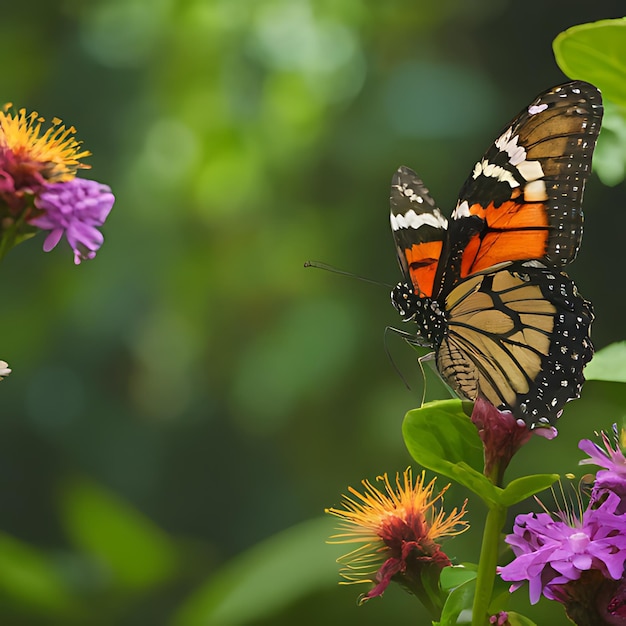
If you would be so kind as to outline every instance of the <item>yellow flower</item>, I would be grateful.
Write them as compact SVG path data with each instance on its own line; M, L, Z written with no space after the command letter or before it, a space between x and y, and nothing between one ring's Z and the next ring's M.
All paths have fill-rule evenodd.
M79 160L90 155L89 151L81 150L81 143L74 138L75 127L66 127L58 118L54 118L50 127L42 132L42 125L45 120L35 112L29 114L22 108L16 113L8 103L0 113L0 169L13 178L16 190L32 184L34 180L42 183L37 174L47 182L61 182L73 179L78 168L89 168Z
M465 513L466 502L460 509L454 508L447 516L441 507L443 496L449 485L434 496L435 479L425 485L425 472L421 473L413 483L412 472L409 467L402 475L396 474L395 489L386 474L377 479L383 483L384 490L379 490L367 480L362 481L364 494L349 486L350 496L343 495L343 508L330 508L325 511L341 519L340 532L330 538L330 543L351 543L360 545L339 559L344 584L367 583L375 585L370 591L362 596L362 601L381 595L392 580L397 581L424 600L422 585L423 576L430 573L438 578L440 570L452 563L436 541L444 537L457 535L465 531L469 525L461 519Z

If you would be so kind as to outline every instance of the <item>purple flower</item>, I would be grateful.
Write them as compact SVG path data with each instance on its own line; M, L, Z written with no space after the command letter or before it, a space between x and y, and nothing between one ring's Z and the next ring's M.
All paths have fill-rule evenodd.
M555 518L546 513L518 515L512 534L506 538L516 557L509 565L498 569L502 580L514 582L511 591L519 588L524 581L529 580L530 600L532 604L537 603L542 593L546 598L559 600L562 586L581 577L582 572L597 570L603 577L618 581L623 576L626 559L626 515L615 515L620 498L614 494L610 494L600 507L593 509L589 508L583 513L582 520L574 520L574 525Z
M594 464L606 468L597 472L591 496L591 507L602 499L609 492L617 494L621 500L621 506L617 506L617 512L622 513L626 512L626 459L619 445L619 433L615 424L613 427L614 437L613 445L605 432L601 433L604 449L589 439L581 440L578 447L591 458L581 460L579 464Z
M619 434L615 424L613 428L615 440L615 446L612 445L607 434L603 431L601 434L605 449L588 439L581 440L579 444L579 448L588 454L590 458L581 460L579 464L593 464L601 466L622 476L626 479L626 459L617 442Z
M44 251L48 252L56 246L64 234L74 253L74 260L77 265L84 259L92 259L103 242L103 236L98 229L105 221L113 205L115 199L109 187L92 180L75 178L69 181L47 184L35 199L35 206L44 213L28 221L30 224L41 229L50 231L44 242Z
M502 611L490 617L489 624L493 624L497 626L509 626L510 624L508 617L508 612Z

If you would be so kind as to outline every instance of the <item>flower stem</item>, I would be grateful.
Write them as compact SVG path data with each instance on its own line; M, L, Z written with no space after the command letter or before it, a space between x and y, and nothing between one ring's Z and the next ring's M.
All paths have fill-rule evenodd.
M472 614L472 626L485 626L488 622L488 611L491 600L494 584L497 564L500 533L505 523L507 510L504 506L491 505L486 518L476 582L476 586Z
M0 229L0 261L3 260L8 251L14 247L18 242L18 238L20 234L20 230L24 224L26 211L22 211L21 215L16 219L7 227ZM21 240L32 236L32 234L22 234Z
M3 235L0 239L0 260L2 260L6 254L13 246L15 242L16 234L18 226L17 223L13 223L8 229L4 231Z

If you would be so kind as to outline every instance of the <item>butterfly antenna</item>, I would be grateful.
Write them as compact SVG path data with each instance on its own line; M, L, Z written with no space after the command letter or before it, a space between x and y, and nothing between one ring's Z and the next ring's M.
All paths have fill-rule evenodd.
M403 334L403 332L393 327L387 326L384 331L384 346L385 352L393 368L404 384L407 390L411 391L411 388L407 380L394 360L389 348L387 340L388 332L391 332Z
M335 267L321 262L313 261L306 261L304 264L305 269L310 267L329 271L333 273L350 277L364 282L392 289L393 286L383 282L367 278Z

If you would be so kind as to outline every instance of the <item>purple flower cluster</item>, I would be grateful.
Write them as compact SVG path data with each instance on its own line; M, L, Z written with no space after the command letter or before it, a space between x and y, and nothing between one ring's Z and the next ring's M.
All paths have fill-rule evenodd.
M74 253L74 260L77 265L83 260L92 259L103 242L103 237L98 228L103 225L113 205L115 199L109 187L88 179L75 178L69 181L47 184L35 199L35 207L41 211L39 215L29 220L30 225L50 231L44 242L44 251L52 251L64 234Z
M36 112L28 112L24 109L14 110L10 103L0 108L0 259L15 245L36 233L38 228L49 232L44 243L44 251L51 251L64 235L73 250L75 263L93 258L104 241L100 229L114 204L114 198L109 187L90 180L76 178L76 171L90 167L82 163L82 159L91 155L75 137L75 128L65 126L57 117L47 129L43 125L44 119Z
M511 592L520 587L525 581L529 582L530 602L536 603L541 595L568 605L576 600L580 611L580 586L591 580L600 580L597 589L607 588L612 596L602 607L595 606L590 610L621 617L625 604L616 596L623 593L626 550L626 460L617 443L612 447L607 436L603 434L604 449L589 440L580 441L579 448L591 456L580 463L593 463L606 468L599 471L593 486L589 505L579 517L561 512L553 516L547 513L517 515L512 533L506 539L516 557L511 563L498 569L502 580L513 582Z
M489 624L493 624L496 626L509 626L509 617L508 612L502 611L497 614L490 617Z
M579 464L594 464L606 468L597 472L591 495L591 506L593 506L609 493L617 494L621 501L617 511L621 513L626 512L626 459L619 446L619 433L614 425L614 444L612 445L610 440L606 433L602 433L603 448L590 440L582 440L579 444L579 448L588 454L590 458L582 460Z
M515 581L510 591L517 589L525 579L529 581L531 604L536 603L542 594L549 599L558 599L559 594L554 592L556 587L580 578L582 572L593 569L599 570L606 577L619 580L622 576L626 559L626 516L614 514L617 498L607 498L603 506L596 509L587 509L580 520L573 525L561 520L555 520L547 513L518 515L512 534L505 539L517 557L509 564L499 570L502 580Z

